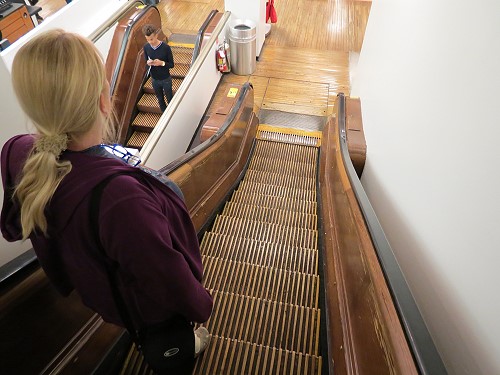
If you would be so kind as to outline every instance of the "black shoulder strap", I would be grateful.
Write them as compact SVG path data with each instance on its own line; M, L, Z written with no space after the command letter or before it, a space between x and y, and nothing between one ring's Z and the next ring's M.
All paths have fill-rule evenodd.
M92 191L90 203L90 225L95 242L99 250L103 256L109 259L100 240L99 229L99 211L102 194L105 187L112 179L120 175L133 175L133 172L123 171L108 176L97 185ZM132 319L122 295L120 292L116 283L116 269L111 266L112 262L108 264L105 262L106 271L111 288L112 295L121 319L125 326L125 327L135 341L139 342L139 335L138 330L135 329Z

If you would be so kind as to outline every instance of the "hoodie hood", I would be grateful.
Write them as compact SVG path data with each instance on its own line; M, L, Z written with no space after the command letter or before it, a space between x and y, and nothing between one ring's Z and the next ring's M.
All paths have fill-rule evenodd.
M90 195L95 186L110 175L123 171L138 171L138 169L124 163L119 159L85 153L86 152L65 152L62 156L63 159L70 161L73 167L71 171L63 180L58 187L48 207L48 214L54 230L60 231L64 229L77 209ZM52 216L50 212L57 212L57 216Z
M50 230L56 233L64 229L77 209L88 196L96 185L108 176L121 171L137 170L118 159L81 152L64 151L60 158L70 161L73 167L70 173L66 175L58 187L47 207L46 212L47 218L50 224ZM35 139L33 135L19 135L10 139L3 147L1 157L1 166L4 189L4 198L1 216L1 227L3 236L9 241L21 240L20 208L17 202L12 199L12 193L27 158L33 147ZM50 213L57 212L57 216Z

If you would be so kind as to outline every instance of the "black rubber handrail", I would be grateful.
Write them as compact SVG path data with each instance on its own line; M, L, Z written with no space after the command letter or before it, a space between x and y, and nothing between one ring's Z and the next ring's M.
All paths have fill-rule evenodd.
M239 89L240 94L229 114L227 116L222 126L218 130L218 131L205 141L159 170L163 174L168 174L170 173L193 158L198 154L209 147L219 139L227 130L235 118L244 100L249 89L253 87L251 83L247 82Z
M203 36L211 21L215 16L218 12L218 10L212 10L200 28L197 34L194 51L193 52L191 64L193 64L196 59L198 56L201 50Z
M2 266L0 266L0 285L4 283L8 279L33 263L37 261L36 255L33 249L30 249L8 262Z
M118 78L122 63L129 40L130 34L132 30L134 25L144 16L149 8L154 8L158 11L156 7L151 5L149 5L142 9L144 10L136 15L127 26L122 41L116 63L115 69L114 69L110 84L110 91L111 95L114 93L116 82ZM136 3L142 4L142 2L138 2Z
M432 339L402 272L375 212L357 175L349 155L346 136L345 111L345 94L339 93L338 122L341 154L352 187L365 220L379 261L386 281L404 330L406 337L419 372L423 375L437 375L448 373Z

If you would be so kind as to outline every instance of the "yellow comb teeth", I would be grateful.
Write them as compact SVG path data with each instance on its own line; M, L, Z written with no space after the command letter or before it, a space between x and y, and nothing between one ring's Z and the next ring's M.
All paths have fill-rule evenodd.
M263 124L258 126L256 139L259 139L286 143L299 144L310 146L319 147L321 146L321 139L322 133L319 131L310 131L292 128L275 126Z
M168 45L172 47L178 47L189 48L194 49L195 45L193 44L185 43L171 42L169 41Z

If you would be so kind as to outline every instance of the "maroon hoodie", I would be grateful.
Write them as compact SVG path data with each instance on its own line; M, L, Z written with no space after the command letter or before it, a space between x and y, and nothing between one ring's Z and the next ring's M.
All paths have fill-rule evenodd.
M132 170L134 175L120 175L113 178L104 189L100 205L99 218L99 236L107 256L118 265L119 287L138 326L158 323L179 314L193 322L205 322L212 312L212 297L202 285L202 264L197 236L184 202L175 192L147 173L125 164L121 160L79 152L64 152L60 157L71 162L72 170L61 182L46 209L49 239L39 234L31 234L30 239L41 265L49 278L58 290L66 296L75 288L86 305L101 315L105 321L123 326L113 300L104 265L104 258L98 249L90 227L89 205L92 189L109 175ZM20 135L12 138L4 145L1 155L2 180L5 192L0 224L3 237L9 241L21 240L20 214L18 204L10 198L10 188L19 177L24 163L33 145L34 139L32 135Z

